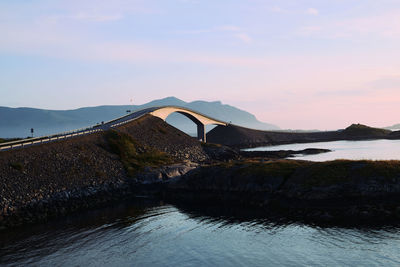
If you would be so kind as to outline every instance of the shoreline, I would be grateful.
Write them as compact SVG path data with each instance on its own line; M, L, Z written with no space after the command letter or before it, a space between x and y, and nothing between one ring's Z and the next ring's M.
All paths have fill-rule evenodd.
M168 166L158 169L153 169L152 175L143 175L141 181L129 179L95 186L90 186L57 192L47 198L35 200L17 208L9 207L6 211L2 210L0 225L1 230L24 225L40 223L82 210L95 208L110 202L119 201L139 195L159 198L175 205L189 205L208 204L216 206L228 204L244 208L249 207L260 211L260 216L279 217L294 221L335 225L370 225L400 221L400 161L333 161L318 163L294 160L270 160L263 163L250 160L199 166L181 174L166 177ZM332 174L325 180L318 179L319 175L333 169L341 170ZM168 174L180 172L176 169Z
M379 140L379 139L394 140L400 140L400 131L392 131L378 128L374 128L359 124L352 124L352 125L343 130L333 131L309 132L293 132L256 130L234 125L229 125L225 127L218 126L211 130L207 135L207 137L210 142L217 143L238 149L253 148L263 146L272 146L299 143L307 143L326 142L347 140L348 141Z
M316 162L281 159L300 151L285 151L241 152L223 145L201 143L169 125L160 119L148 116L123 126L115 131L110 131L13 151L4 151L0 153L0 227L4 228L33 223L43 222L52 218L61 217L81 209L89 209L111 201L116 201L138 194L153 196L161 196L176 203L211 201L217 204L226 201L246 206L252 206L272 215L280 214L302 220L333 222L352 220L361 223L365 221L399 220L400 211L400 161L340 161ZM303 153L323 153L329 151L320 149L305 149Z

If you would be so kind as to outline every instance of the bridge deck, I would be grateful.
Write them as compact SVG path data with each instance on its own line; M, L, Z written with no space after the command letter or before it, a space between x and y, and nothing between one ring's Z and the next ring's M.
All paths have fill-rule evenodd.
M62 140L69 138L95 133L100 131L104 131L130 122L135 120L147 114L153 115L154 112L162 109L166 109L177 110L170 113L182 111L183 112L187 111L188 114L195 115L200 118L204 118L217 124L227 125L227 123L210 117L199 112L182 107L174 106L162 106L160 107L151 107L136 111L132 113L112 120L107 122L90 127L56 134L52 135L44 136L33 138L24 139L0 144L0 151L22 148L29 146L35 145ZM203 136L202 140L205 141L205 129L203 129Z

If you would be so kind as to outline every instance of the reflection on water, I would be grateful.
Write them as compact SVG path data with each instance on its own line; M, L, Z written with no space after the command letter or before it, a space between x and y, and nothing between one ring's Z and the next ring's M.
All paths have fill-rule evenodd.
M39 225L0 233L0 265L79 266L83 265L92 266L200 266L274 266L278 265L291 266L336 266L341 265L400 266L400 228L394 226L368 229L325 228L288 222L279 223L257 216L250 210L221 207L178 207L157 201L134 199L123 203L89 212L81 213L43 225Z
M315 161L323 161L339 159L343 159L358 160L362 159L377 160L400 160L400 140L372 140L370 141L338 141L328 142L308 143L261 147L249 149L245 151L263 151L286 150L302 150L308 148L314 148L329 149L333 151L331 152L313 155L297 155L295 159L299 159Z

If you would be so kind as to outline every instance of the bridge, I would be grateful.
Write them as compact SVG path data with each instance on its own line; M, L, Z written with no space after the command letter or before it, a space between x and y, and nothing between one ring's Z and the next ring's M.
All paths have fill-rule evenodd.
M14 141L0 144L0 151L21 148L28 146L51 142L62 140L82 135L92 134L96 132L108 130L138 119L148 114L159 118L165 121L169 115L175 112L179 113L187 117L197 125L197 139L206 143L206 125L222 125L226 127L227 123L210 117L201 113L187 108L175 106L161 106L159 107L151 107L136 111L129 114L95 126L75 130L52 135Z

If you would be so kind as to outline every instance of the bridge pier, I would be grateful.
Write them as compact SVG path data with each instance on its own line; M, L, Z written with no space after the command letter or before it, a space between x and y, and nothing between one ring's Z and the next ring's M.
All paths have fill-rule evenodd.
M197 126L197 136L200 141L206 142L206 125L212 124L217 125L222 125L226 126L228 124L222 121L216 120L207 116L183 107L171 106L166 106L162 107L155 107L149 108L145 111L152 115L164 120L165 121L168 116L172 113L176 112L181 114L185 116L194 122ZM142 111L142 114L146 113Z
M205 142L206 142L206 129L205 125L201 123L197 123L197 134L198 140Z

